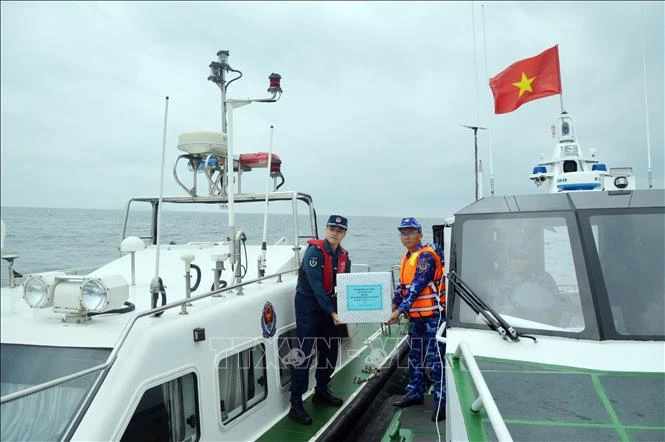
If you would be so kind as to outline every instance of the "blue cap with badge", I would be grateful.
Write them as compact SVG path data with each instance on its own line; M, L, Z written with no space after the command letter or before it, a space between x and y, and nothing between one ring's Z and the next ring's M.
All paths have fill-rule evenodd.
M344 217L339 215L331 215L328 220L326 225L328 226L326 227L337 227L342 228L345 230L349 229L348 228L348 222L347 218Z
M421 224L414 218L412 217L408 217L406 218L402 218L400 225L398 226L398 230L400 230L404 228L415 228L418 232L422 232L422 228Z

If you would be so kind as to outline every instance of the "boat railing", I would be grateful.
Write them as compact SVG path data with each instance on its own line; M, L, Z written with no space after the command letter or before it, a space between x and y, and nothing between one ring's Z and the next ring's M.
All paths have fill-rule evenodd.
M141 318L153 315L191 303L245 286L273 278L277 278L277 282L282 282L282 275L296 272L298 267L265 276L245 281L239 283L180 300L148 310L133 316L123 330L117 342L105 363L74 373L64 376L27 388L23 390L0 397L0 404L4 404L30 395L93 373L105 370L109 370L115 361L119 352L137 320ZM97 384L104 377L98 377L95 384ZM92 391L96 389L98 385L94 385Z
M484 378L477 364L474 356L468 344L464 340L458 344L453 357L456 359L464 358L478 395L478 396L471 406L471 410L476 414L484 407L496 436L499 441L511 441L513 440L508 430Z
M0 278L0 287L4 287L8 286L13 288L17 285L25 281L31 274L40 273L42 272L33 272L22 274L18 277L16 274L11 267L9 276L7 276ZM83 267L78 267L59 270L57 271L65 273L69 275L73 275L78 276L85 275L97 269L99 266L85 266Z
M363 272L370 272L370 266L369 264L357 263L352 263L351 267L351 271L352 273Z
M296 263L300 261L300 240L305 239L318 238L318 230L316 222L316 213L311 195L294 191L277 191L267 193L268 202L284 201L292 203L291 214L293 222L294 236L294 251ZM151 207L150 235L139 237L154 245L157 241L157 228L160 199L155 197L137 197L129 200L125 209L123 226L120 243L128 236L127 232L130 210L133 202L149 203ZM212 204L223 205L229 202L228 196L215 195L211 196L161 197L161 204ZM266 193L239 193L234 196L234 204L251 203L261 203L266 200ZM309 220L309 234L301 234L298 219L298 201L306 203Z

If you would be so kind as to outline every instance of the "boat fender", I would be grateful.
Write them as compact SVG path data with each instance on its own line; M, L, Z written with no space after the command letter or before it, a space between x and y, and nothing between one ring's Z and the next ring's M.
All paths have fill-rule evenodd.
M166 297L166 293L162 278L158 276L157 280L159 285L158 292L151 293L152 298L151 301L151 308L157 308L157 300L160 293L161 293L161 300L162 298L161 307L167 304ZM159 317L165 312L161 311L152 315L155 317Z
M195 284L191 287L191 292L194 292L198 287L201 281L201 270L199 266L195 264L190 264L190 268L191 268L195 269L196 273L196 280Z

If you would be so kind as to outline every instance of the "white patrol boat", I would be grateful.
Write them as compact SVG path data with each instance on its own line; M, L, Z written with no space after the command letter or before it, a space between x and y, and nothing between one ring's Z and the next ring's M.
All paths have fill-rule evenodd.
M269 98L238 100L226 98L228 85L243 74L229 65L227 51L220 51L209 78L222 92L222 132L191 132L180 136L173 175L187 195L132 198L128 204L119 248L122 256L98 268L79 274L57 271L28 275L16 275L11 266L18 255L2 253L10 266L9 279L1 294L1 379L0 440L138 440L142 441L253 440L300 440L338 438L385 381L405 348L403 336L387 336L377 324L348 324L331 388L345 400L342 408L318 407L305 400L315 425L303 426L288 420L290 365L299 355L295 335L294 295L302 249L307 239L319 238L312 197L303 193L277 190L283 182L279 158L271 151L233 156L232 109L255 102L275 102L281 97L280 75L270 75ZM172 206L223 207L228 214L228 224L221 215L218 224L208 226L209 241L161 244L162 216ZM265 205L263 237L249 238L235 223L235 205L251 203ZM260 166L268 169L266 193L233 193L242 174ZM281 239L267 245L268 209L281 202L291 207L290 224L279 226ZM189 225L168 227L185 237L189 231ZM207 192L200 192L196 182L202 175ZM185 185L183 172L190 174L192 185ZM165 131L168 112L168 98L165 111Z
M529 178L539 187L543 184L549 193L567 192L574 191L632 189L636 188L635 179L631 167L622 167L607 169L607 165L596 160L596 151L592 148L590 157L586 157L582 148L577 140L571 115L564 111L556 117L552 126L552 135L556 140L551 158L547 161L542 154L540 161L533 169Z

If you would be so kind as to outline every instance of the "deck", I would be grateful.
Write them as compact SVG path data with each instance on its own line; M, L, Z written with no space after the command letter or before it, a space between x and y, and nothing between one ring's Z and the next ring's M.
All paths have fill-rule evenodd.
M334 373L329 387L333 393L343 399L346 403L340 408L312 404L311 397L313 387L310 382L310 391L303 398L305 408L312 418L313 425L301 425L290 419L286 413L275 425L260 437L258 441L272 442L289 441L287 442L307 441L313 438L317 440L331 440L339 437L338 418L344 414L348 415L352 404L361 395L362 391L372 387L377 378L361 384L354 383L355 377L366 378L370 375L362 371L367 364L374 359L377 349L381 349L385 354L389 354L403 342L404 336L397 334L383 336L378 336L371 344L365 345L362 351L347 361L342 361L341 368ZM358 333L351 339L342 341L341 355L348 355L348 348L359 349L358 343L366 342L377 330L377 325L371 324L357 324ZM326 431L326 427L334 427L336 435ZM329 421L333 421L333 425L329 425ZM397 330L393 327L393 334ZM396 360L393 365L398 365ZM368 365L380 365L376 363Z

